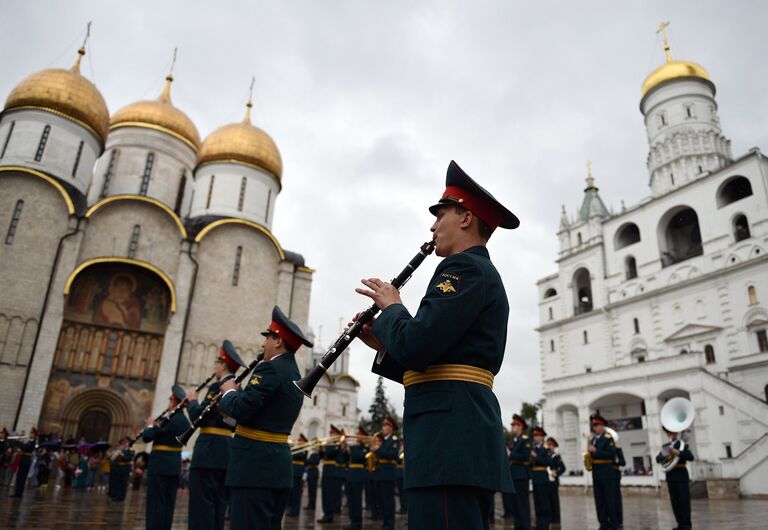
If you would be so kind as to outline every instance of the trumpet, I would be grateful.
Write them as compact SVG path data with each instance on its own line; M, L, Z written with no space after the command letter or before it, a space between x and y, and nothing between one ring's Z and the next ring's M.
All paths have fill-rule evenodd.
M320 446L337 442L341 443L342 441L343 435L333 435L325 438L317 439L301 444L294 445L291 449L291 453L294 454L300 453Z

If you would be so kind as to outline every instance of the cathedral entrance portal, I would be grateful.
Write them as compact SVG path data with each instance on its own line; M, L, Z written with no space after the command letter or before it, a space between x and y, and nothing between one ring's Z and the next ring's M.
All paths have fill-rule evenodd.
M78 422L78 429L76 439L80 440L83 439L88 442L94 442L108 439L110 434L111 424L111 418L105 411L90 409L81 415Z
M64 303L64 315L41 416L41 426L45 429L57 425L64 425L65 435L114 441L120 436L132 434L150 414L166 329L172 308L171 286L168 280L143 267L123 262L99 262L82 269L74 278ZM108 392L112 405L94 403L94 392ZM115 400L123 402L126 410L119 412Z

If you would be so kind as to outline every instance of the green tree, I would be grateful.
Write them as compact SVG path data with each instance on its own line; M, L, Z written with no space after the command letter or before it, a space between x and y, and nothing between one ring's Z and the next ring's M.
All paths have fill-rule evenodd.
M530 429L539 426L538 413L541 407L541 403L530 403L524 401L521 406L521 410L520 414L526 421Z
M383 382L383 377L379 376L377 382L374 398L368 410L369 416L362 416L359 425L371 434L380 430L383 420L389 416L396 420L401 427L401 421L394 408L390 403L386 394Z

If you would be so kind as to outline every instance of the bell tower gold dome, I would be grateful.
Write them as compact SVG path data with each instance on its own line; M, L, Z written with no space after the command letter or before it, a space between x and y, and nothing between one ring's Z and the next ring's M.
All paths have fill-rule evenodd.
M672 60L657 68L648 75L642 85L641 92L641 97L643 97L653 89L661 84L674 79L689 78L696 78L711 82L708 71L702 66L696 63L690 61Z
M172 104L170 93L170 88L173 81L172 75L167 75L163 91L156 100L147 100L129 104L116 112L111 119L109 128L114 129L122 127L142 127L157 130L173 136L190 146L194 151L198 151L200 147L200 138L197 128L188 116Z
M280 181L282 176L282 161L280 153L273 139L265 132L252 124L250 114L252 103L248 101L246 115L242 122L225 125L213 131L204 141L198 155L197 167L212 162L226 162L231 161L253 166L274 175Z
M80 62L85 53L85 48L79 48L76 63L69 69L48 69L32 74L26 78L11 91L5 103L4 110L25 109L40 109L60 115L81 125L92 132L103 144L106 140L109 127L109 113L105 100L94 84L80 74Z

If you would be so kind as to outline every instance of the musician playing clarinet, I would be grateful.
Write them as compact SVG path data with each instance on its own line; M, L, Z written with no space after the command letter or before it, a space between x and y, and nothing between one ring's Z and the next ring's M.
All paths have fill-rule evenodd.
M276 305L272 313L272 322L263 333L263 361L255 367L248 383L239 392L233 379L221 384L221 390L224 394L220 401L219 410L234 418L237 422L225 483L230 489L230 530L260 529L279 530L290 491L293 485L292 458L288 437L303 405L303 396L292 382L300 377L294 353L303 345L311 347L312 343L304 336L299 327L286 316Z
M225 478L230 455L230 446L234 428L234 421L219 414L215 414L201 425L198 438L195 443L190 470L189 505L189 530L223 530L228 499ZM189 416L192 421L196 420L210 402L218 393L223 381L233 378L238 369L246 366L230 341L225 339L215 361L214 373L216 380L208 389L202 402L198 402L197 392L193 391L187 395Z
M679 457L678 463L666 473L666 479L670 500L675 518L678 525L675 530L688 530L692 528L691 517L691 501L689 485L689 475L686 463L694 460L694 456L687 444L681 451L681 443L678 433L665 430L670 441L669 450L672 456ZM656 457L657 462L663 462L666 457L662 451Z
M171 416L169 420L157 422L156 418L147 418L145 428L140 435L145 443L153 442L152 449L148 462L147 475L146 530L171 530L174 510L181 471L181 456L182 446L175 438L189 428L190 424L182 411ZM168 411L176 410L177 406L187 397L184 389L178 385L173 385L168 407Z
M518 218L465 173L454 161L447 169L445 192L429 211L437 217L431 228L438 256L445 258L438 266L416 314L409 314L394 286L377 278L364 279L357 292L371 298L382 312L372 325L365 326L358 337L377 352L372 371L405 385L404 422L405 446L408 462L405 484L408 498L408 526L413 529L458 528L465 530L488 529L492 492L512 492L513 488L507 463L500 409L492 388L504 356L509 308L506 293L500 275L491 261L486 245L496 227L513 229L519 225ZM475 448L480 458L466 458L467 447Z

